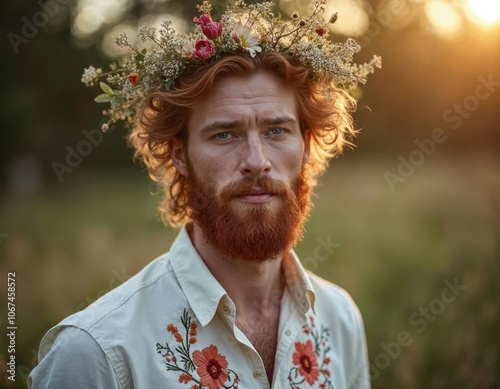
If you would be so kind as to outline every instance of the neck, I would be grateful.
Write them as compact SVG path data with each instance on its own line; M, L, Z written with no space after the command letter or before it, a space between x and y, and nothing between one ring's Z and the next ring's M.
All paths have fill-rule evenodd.
M207 241L201 229L197 224L193 223L192 228L189 232L194 246L213 275L226 291L236 306L237 315L241 318L250 317L259 317L264 318L279 312L281 298L285 284L281 269L282 257L270 258L263 261L248 261L226 257Z

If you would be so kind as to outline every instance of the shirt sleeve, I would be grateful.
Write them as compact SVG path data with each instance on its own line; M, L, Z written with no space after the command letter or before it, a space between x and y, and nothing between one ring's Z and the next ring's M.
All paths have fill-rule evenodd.
M104 351L90 334L80 328L69 326L60 330L52 329L42 341L39 356L39 363L32 371L28 379L28 389L64 389L68 388L77 389L96 389L100 388L113 389L123 389L117 378L112 366Z
M355 372L348 389L369 389L371 388L368 356L366 338L363 322L360 314L356 307L357 324L358 322L354 346L354 360Z

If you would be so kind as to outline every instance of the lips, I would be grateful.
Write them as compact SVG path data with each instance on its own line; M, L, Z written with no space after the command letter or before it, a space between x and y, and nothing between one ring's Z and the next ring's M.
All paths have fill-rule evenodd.
M256 188L252 188L249 192L243 193L237 196L259 195L274 195L274 193L264 190L266 189Z
M256 179L245 178L239 181L225 185L220 192L220 198L225 201L229 201L234 200L242 202L265 202L275 197L280 197L287 193L287 188L286 184L278 180L272 179L266 176L264 176Z
M250 190L251 191L235 196L239 199L245 202L254 203L259 203L266 202L270 200L274 197L275 194L259 188L254 188Z

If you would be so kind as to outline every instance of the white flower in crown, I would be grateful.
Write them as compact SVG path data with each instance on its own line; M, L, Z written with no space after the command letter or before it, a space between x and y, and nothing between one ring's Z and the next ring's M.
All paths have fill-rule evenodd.
M260 36L259 34L252 31L249 27L245 26L240 21L233 23L234 34L233 39L240 44L242 48L246 50L250 53L251 57L255 57L257 52L261 52L262 48L259 46Z
M179 54L184 58L188 60L194 60L194 56L195 46L196 41L192 39L183 39L179 38L180 44L177 50L178 54Z

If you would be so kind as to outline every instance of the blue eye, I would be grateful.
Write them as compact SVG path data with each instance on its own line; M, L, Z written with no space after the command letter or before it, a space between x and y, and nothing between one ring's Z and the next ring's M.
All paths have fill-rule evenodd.
M229 135L229 133L227 132L221 132L223 133L219 133L215 135L215 138L218 139L222 140L227 139L228 139Z
M286 131L282 128L278 128L280 127L276 128L273 128L270 130L271 134L276 135L280 135L284 133Z

